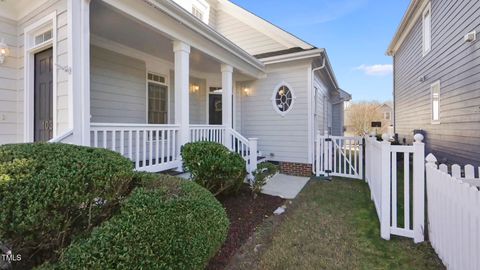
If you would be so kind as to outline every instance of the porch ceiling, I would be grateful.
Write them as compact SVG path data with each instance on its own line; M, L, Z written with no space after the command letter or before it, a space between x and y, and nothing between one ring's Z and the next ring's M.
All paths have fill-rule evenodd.
M174 56L172 40L158 31L138 21L127 15L121 13L117 11L101 1L92 1L91 6L91 34L104 38L145 53L167 61L173 63ZM220 69L221 65L219 61L209 55L202 52L192 47L190 55L190 65L191 69L209 73L220 73Z

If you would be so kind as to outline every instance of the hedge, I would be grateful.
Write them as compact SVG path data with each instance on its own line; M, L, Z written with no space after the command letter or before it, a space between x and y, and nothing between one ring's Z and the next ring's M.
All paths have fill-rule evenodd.
M25 263L34 265L56 256L56 252L67 245L76 236L84 233L110 216L120 200L130 192L133 170L133 165L129 160L112 151L65 144L34 143L33 144L0 145L0 240L12 248L14 253L21 254L24 259L20 264Z
M238 154L231 151L223 145L217 143L204 141L206 142L197 142L185 144L181 149L181 153L184 164L185 170L191 173L192 180L211 191L215 196L224 193L234 193L239 190L245 179L247 173L245 160Z
M64 253L62 258L57 264L46 264L40 269L203 269L210 259L222 245L226 237L229 223L224 209L209 191L192 182L169 176L159 176L155 179L145 174L146 180L141 183L142 187L136 188L122 206L120 213L116 215L93 230L90 237L73 243Z

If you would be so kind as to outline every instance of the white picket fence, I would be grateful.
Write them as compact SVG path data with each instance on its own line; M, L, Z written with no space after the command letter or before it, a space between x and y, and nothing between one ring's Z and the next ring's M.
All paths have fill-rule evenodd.
M384 133L383 141L379 141L374 137L367 137L365 140L365 178L371 190L371 196L375 206L380 221L381 231L381 237L385 239L390 239L390 235L396 235L413 238L415 243L424 242L424 214L425 210L424 199L425 186L424 181L424 148L423 137L420 133L415 135L415 142L411 145L392 145L388 140L388 136ZM403 159L403 168L397 168L397 162ZM402 207L403 205L403 214L399 211ZM403 215L403 220L397 219ZM409 159L412 154L413 160ZM402 179L397 178L403 175ZM398 199L403 196L403 200Z
M444 164L437 166L436 161L438 160L430 153L426 159L426 171L429 239L433 247L448 269L475 270L480 270L480 168L478 168L479 175L475 178L475 170L473 166L469 165L464 167L465 176L461 176L461 168L458 164L451 167L451 174L449 174L448 166Z

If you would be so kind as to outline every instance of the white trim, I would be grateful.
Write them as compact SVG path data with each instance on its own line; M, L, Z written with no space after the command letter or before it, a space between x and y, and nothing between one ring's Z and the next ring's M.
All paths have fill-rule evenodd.
M430 85L430 104L431 124L440 124L441 122L440 114L441 104L441 84L439 79L438 81L437 81ZM436 87L437 85L439 90L438 105L438 119L433 119L433 88Z
M307 97L309 97L310 102L308 102L308 109L307 107L308 115L307 119L308 123L308 127L307 129L308 137L307 139L309 147L308 148L308 160L307 158L308 163L313 164L313 160L314 160L313 156L314 154L312 150L313 150L313 145L314 147L313 140L315 131L314 128L315 125L313 121L314 121L314 114L312 108L313 110L314 103L314 101L316 105L316 96L313 91L313 89L317 90L316 89L313 84L314 84L312 68L310 65L307 69L307 83L308 81L307 88ZM293 101L292 104L293 106Z
M432 17L431 4L430 1L424 10L423 9L422 16L422 54L423 58L425 56L431 51L432 47ZM429 16L429 32L428 36L426 36L425 25L426 25L426 21L425 19L428 12ZM426 48L426 44L425 42L428 38L429 44L429 46L430 47Z
M286 54L258 59L261 61L266 65L280 63L291 61L306 59L314 58L319 57L324 53L324 49L315 49L311 50L294 53Z
M55 138L57 133L57 49L57 15L55 11L24 28L24 142L34 142L34 93L34 77L35 71L34 64L34 55L39 52L47 49L51 47L52 49L53 81L52 92L53 130L53 138ZM52 38L48 41L36 46L32 42L40 30L51 29L52 29Z
M275 111L283 117L285 117L286 114L291 111L295 103L296 98L294 89L291 86L291 85L284 81L280 82L282 83L277 84L273 90L273 93L271 98L272 106L273 106ZM280 111L277 106L275 97L280 87L283 87L281 86L286 86L289 90L292 96L292 101L289 107L286 111Z

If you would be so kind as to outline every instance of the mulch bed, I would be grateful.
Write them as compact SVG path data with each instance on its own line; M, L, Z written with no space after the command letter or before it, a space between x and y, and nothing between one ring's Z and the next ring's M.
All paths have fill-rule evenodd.
M286 201L279 197L262 194L259 194L254 200L253 195L248 186L244 186L237 195L219 196L217 198L222 204L226 210L230 223L230 227L226 241L222 247L207 265L206 269L212 270L225 269L231 259L235 253L253 234L256 228L267 218L272 215L274 210Z

